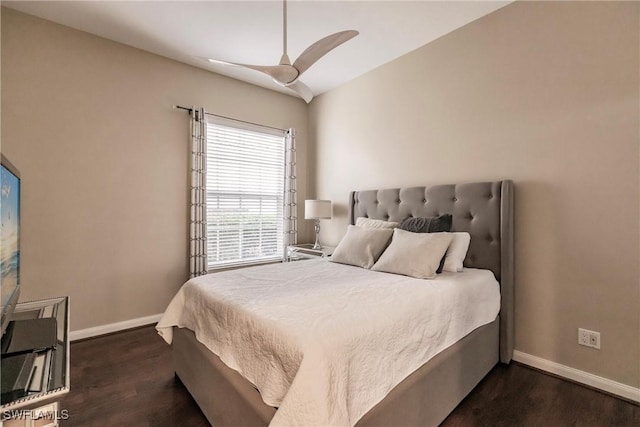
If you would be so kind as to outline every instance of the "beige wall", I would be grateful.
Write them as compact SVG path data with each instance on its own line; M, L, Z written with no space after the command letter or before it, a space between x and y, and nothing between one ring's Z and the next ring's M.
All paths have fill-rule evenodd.
M338 218L323 223L324 242L337 243L347 227L346 204L349 190L512 178L516 184L516 349L521 351L637 387L640 383L639 202L639 33L639 3L516 2L315 99L310 108L310 137L316 157L315 196L336 200ZM600 331L602 350L577 346L577 327Z
M76 330L161 313L187 276L187 192L189 120L187 113L171 109L174 104L203 106L211 112L277 127L296 127L298 136L299 198L305 198L307 157L307 111L302 100L240 82L8 9L2 9L2 150L20 170L23 178L22 220L22 300L70 294L72 300L71 329Z

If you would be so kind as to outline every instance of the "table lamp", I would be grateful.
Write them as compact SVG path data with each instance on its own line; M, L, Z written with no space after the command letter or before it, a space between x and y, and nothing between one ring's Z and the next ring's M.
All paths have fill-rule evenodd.
M330 200L305 200L305 219L311 219L315 220L315 228L316 238L312 249L317 250L323 249L319 242L320 223L320 219L331 219L332 215L332 206Z

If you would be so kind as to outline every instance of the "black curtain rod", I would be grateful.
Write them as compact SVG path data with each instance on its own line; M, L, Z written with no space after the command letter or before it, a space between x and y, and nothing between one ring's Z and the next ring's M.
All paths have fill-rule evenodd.
M251 122L237 119L225 116L215 114L211 113L205 111L205 114L208 115L236 121L244 123L263 127L285 132L287 130L274 127L264 125ZM178 105L175 105L174 108L179 109L185 110L191 113L193 109L190 107L186 107Z

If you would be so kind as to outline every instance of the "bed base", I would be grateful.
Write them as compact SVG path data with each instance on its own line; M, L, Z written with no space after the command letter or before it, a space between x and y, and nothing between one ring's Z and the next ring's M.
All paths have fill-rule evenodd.
M388 395L361 418L355 426L363 427L399 425L408 426L438 426L448 415L499 361L499 317L496 320L475 330L453 345L437 355L395 387ZM195 335L190 329L174 328L172 348L174 367L176 374L190 392L210 423L215 427L236 426L267 426L277 410L265 404L252 384L235 371L225 365L217 356L196 340Z

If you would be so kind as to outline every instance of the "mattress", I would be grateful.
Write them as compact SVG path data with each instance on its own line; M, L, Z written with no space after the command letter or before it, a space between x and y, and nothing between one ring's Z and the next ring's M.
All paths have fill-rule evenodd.
M443 273L433 280L422 280L318 260L296 262L256 267L201 276L187 282L173 299L157 327L158 333L171 344L173 327L185 327L194 331L197 340L218 356L226 365L240 373L258 389L265 403L278 409L270 425L353 425L405 378L433 357L477 328L494 320L500 309L499 284L489 270L467 269L460 273Z

